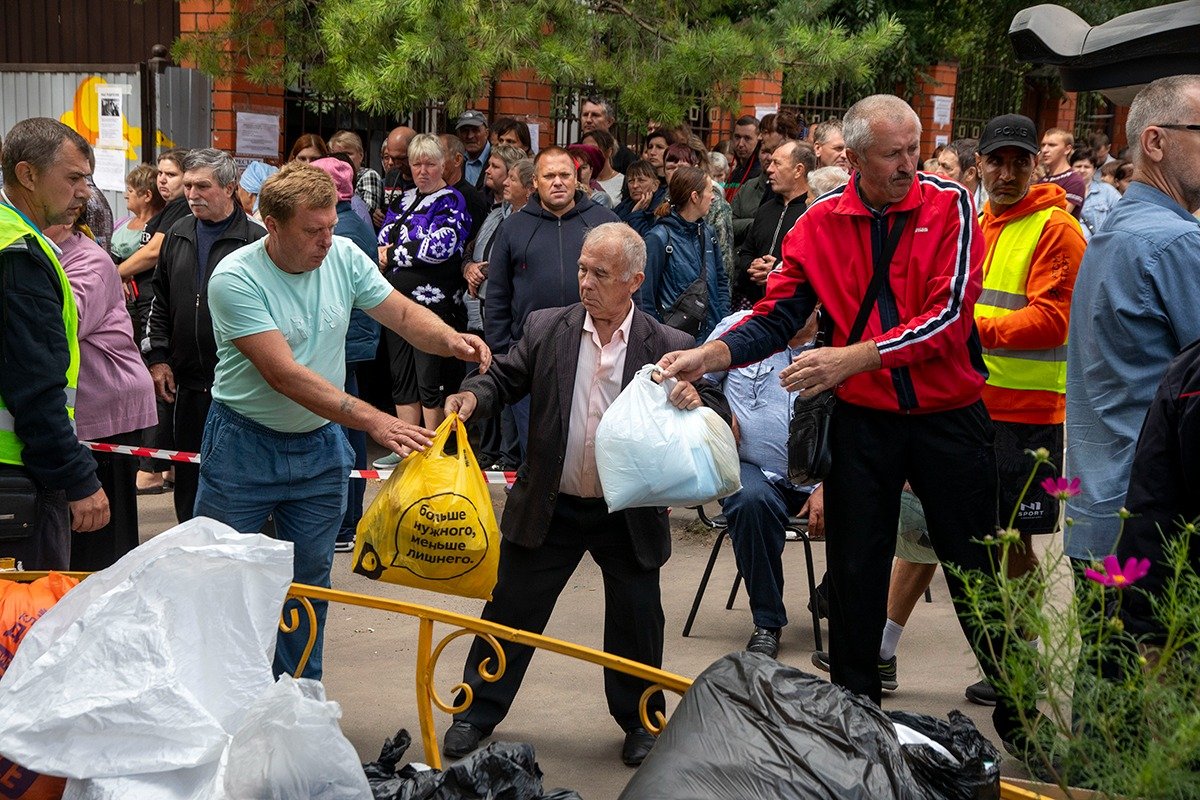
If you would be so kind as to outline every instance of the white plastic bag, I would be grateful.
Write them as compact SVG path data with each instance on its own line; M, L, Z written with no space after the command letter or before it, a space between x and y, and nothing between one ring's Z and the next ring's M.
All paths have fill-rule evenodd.
M155 537L73 589L32 627L0 683L0 753L38 772L75 778L117 777L194 768L218 762L250 706L274 683L271 667L280 610L292 578L293 546L258 534L245 535L211 519L196 518Z
M731 495L740 489L740 469L736 444L729 426L711 409L680 410L671 405L668 398L673 382L655 383L651 377L659 368L646 364L635 376L604 414L596 432L596 459L600 482L610 512L632 507L695 506Z
M340 705L326 700L322 683L306 679L295 680L285 675L265 693L247 715L242 727L234 736L230 746L224 784L228 797L260 800L290 800L295 797L316 800L371 800L372 793L356 751L342 733L338 723L341 716Z

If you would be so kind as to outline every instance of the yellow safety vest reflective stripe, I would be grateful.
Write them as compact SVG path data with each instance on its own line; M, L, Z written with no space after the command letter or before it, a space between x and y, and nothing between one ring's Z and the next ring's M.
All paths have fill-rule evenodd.
M1006 316L1029 305L1026 288L1034 252L1045 226L1056 209L1050 208L1034 212L1005 225L985 260L983 289L975 308L976 318L997 318ZM989 371L987 384L1006 389L1052 391L1065 395L1066 379L1066 339L1060 346L1040 350L983 349L983 359Z
M59 279L63 300L62 318L69 350L69 362L66 376L66 410L74 426L74 410L79 369L78 314L76 303L68 278L53 250L42 234L30 225L22 215L4 203L0 203L0 251L14 246L26 250L30 237L36 242L53 266ZM5 405L4 398L0 395L0 463L21 465L24 445L16 435L13 417Z

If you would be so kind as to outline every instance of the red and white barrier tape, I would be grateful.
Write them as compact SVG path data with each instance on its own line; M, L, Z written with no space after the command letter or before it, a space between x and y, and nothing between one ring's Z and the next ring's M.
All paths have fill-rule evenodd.
M200 454L163 449L82 441L82 444L92 450L141 457L200 464ZM515 482L516 472L482 471L488 484L510 486ZM364 469L366 470L350 470L349 477L369 480L386 479L392 474L392 470Z

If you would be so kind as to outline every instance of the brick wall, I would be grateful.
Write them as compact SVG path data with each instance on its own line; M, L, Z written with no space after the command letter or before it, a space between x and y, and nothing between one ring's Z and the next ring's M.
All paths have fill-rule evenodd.
M954 116L953 99L956 94L958 74L958 62L940 62L928 68L928 77L921 82L910 102L921 120L922 130L920 152L922 160L930 158L937 145L938 136L944 137L948 141L953 139L952 124ZM944 124L935 123L935 110L939 97L951 97L949 120Z
M712 147L722 140L730 137L736 118L746 115L758 117L762 116L757 112L759 107L768 107L778 108L782 101L782 73L775 73L771 75L760 75L742 80L741 87L741 106L738 114L732 116L723 111L718 111L713 114L711 121L711 130L707 144Z
M282 86L262 87L251 83L241 76L214 80L212 95L212 147L237 153L236 128L236 115L238 111L280 115L280 147L281 159L287 156L283 139L284 90ZM210 30L228 19L232 3L250 0L180 0L179 6L181 35Z
M495 108L488 118L509 117L528 123L539 124L539 148L553 144L554 130L552 112L552 85L538 78L532 69L524 68L503 75L496 83L494 92ZM490 106L490 96L480 99L474 107L487 114Z

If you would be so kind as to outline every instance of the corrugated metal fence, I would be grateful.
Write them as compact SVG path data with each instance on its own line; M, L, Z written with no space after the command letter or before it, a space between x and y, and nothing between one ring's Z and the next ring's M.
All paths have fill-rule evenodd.
M0 136L21 120L33 117L49 117L63 122L95 144L99 131L99 115L96 89L98 85L117 85L130 87L123 104L123 130L127 144L126 154L126 172L142 161L142 102L141 79L136 64L123 69L97 71L56 71L49 67L32 68L28 65L0 65ZM122 192L106 190L105 194L117 220L127 213Z
M85 65L60 65L0 64L0 137L20 120L40 116L61 120L95 145L100 133L98 87L121 86L121 135L125 145L124 174L156 153L172 147L203 147L211 144L211 80L194 70L168 67L160 74L145 65L107 65L88 70ZM123 191L106 188L104 192L117 220L126 214ZM146 87L154 87L158 98L146 98ZM149 125L142 125L147 112L155 117ZM145 142L145 137L156 136L157 142Z

